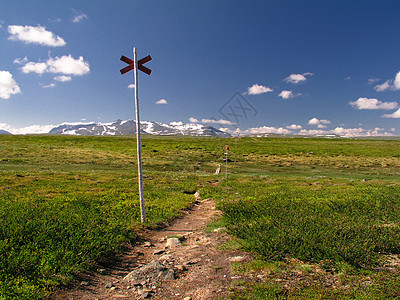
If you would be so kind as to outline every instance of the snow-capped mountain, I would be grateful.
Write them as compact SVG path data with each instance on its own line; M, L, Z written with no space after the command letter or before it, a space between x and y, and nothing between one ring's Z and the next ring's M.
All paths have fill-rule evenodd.
M136 122L132 120L123 121L118 119L115 123L95 123L69 124L65 123L54 128L48 133L52 134L79 135L127 135L136 133ZM183 124L180 122L174 122L170 124L166 124L157 122L143 121L141 123L141 131L143 134L160 135L179 135L202 136L206 136L229 137L230 135L213 127L199 124Z

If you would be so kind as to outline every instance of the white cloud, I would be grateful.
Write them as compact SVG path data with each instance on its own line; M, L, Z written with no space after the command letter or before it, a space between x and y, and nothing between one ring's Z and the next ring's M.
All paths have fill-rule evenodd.
M78 75L78 76L87 74L90 70L88 63L84 61L83 57L81 55L78 59L74 59L71 55L65 55L61 57L51 58L47 61L48 69L49 67L49 72L54 73L60 73L65 74Z
M161 99L157 101L156 104L168 104L167 100L163 99Z
M374 89L379 92L385 91L386 90L391 89L391 80L388 80L382 84L378 85L375 86Z
M293 133L289 130L281 127L278 128L274 127L263 126L261 127L250 128L244 131L240 131L243 133L248 134L288 134Z
M189 122L194 123L198 123L199 122L198 119L191 117L189 118Z
M132 89L136 88L135 87L135 84L129 84L127 87L127 88Z
M12 62L19 65L25 64L28 60L29 59L25 56L22 60L21 58L17 58Z
M288 129L297 130L303 129L302 128L302 126L300 125L293 124L285 127Z
M324 128L326 127L323 125L331 124L331 121L322 119L323 120L320 120L314 117L315 118L310 119L308 122L309 125L318 125L318 127L321 128L319 125L320 125L324 126L323 128Z
M5 99L9 99L11 95L21 93L21 91L18 85L14 79L11 73L7 71L0 71L0 98Z
M368 84L371 85L381 80L379 79L381 78L371 78L369 79L368 80Z
M363 134L365 131L365 129L361 128L348 128L348 129L341 127L336 127L332 132L338 135L343 136L355 136Z
M399 106L397 102L384 102L377 100L379 99L371 98L366 98L360 97L360 98L353 102L349 102L349 104L356 108L360 110L366 109L369 110L375 110L379 109L388 110L395 109Z
M313 129L309 130L303 129L298 133L301 135L322 135L329 134L330 132L323 130L319 130Z
M22 67L22 72L27 74L33 72L33 73L42 74L46 72L47 72L48 67L46 63L39 63L29 62Z
M369 130L361 128L352 128L336 127L335 129L331 130L321 130L323 129L315 130L306 130L304 129L299 132L299 134L304 135L331 135L333 134L338 135L342 137L346 137L379 136L393 136L393 134L388 132L387 132L382 128L369 129Z
M84 13L75 9L72 9L74 15L72 19L72 22L77 23L79 23L88 18L88 16Z
M396 119L400 118L400 107L399 109L391 114L385 114L381 117L386 118L396 118Z
M180 121L176 121L174 122L170 122L170 125L175 126L182 126L183 124L184 123Z
M69 75L74 75L79 76L84 75L90 72L89 63L85 61L81 55L78 59L74 59L71 55L65 56L60 57L50 58L45 62L29 62L22 67L22 72L25 73L31 73L31 72L39 74L48 73L59 73Z
M262 85L254 84L254 85L248 88L248 94L251 95L256 95L270 92L274 91L270 88Z
M22 41L28 44L32 43L47 46L57 47L66 45L66 42L60 37L51 32L46 30L46 27L39 26L35 27L31 26L9 25L8 28L8 32L10 33L9 40L18 41Z
M52 88L56 86L56 84L54 83L52 83L48 85L42 85L43 88Z
M391 79L380 85L377 85L374 87L376 91L380 92L385 91L390 89L391 90L395 91L400 90L400 70L395 76L394 80Z
M296 84L306 81L306 76L311 76L315 74L308 72L301 74L292 74L288 76L288 77L284 79L284 81Z
M208 119L202 119L201 122L202 123L218 124L223 125L234 125L234 123L228 120L224 120L222 119L218 120Z
M72 77L70 76L61 75L59 76L54 77L55 82L56 81L63 82L67 82L72 80Z
M277 96L280 97L283 99L288 99L296 97L301 95L300 93L295 95L292 91L284 90L282 90L280 94Z
M396 75L395 77L393 86L394 90L400 90L400 70Z
M27 127L19 128L15 128L5 123L0 123L0 129L9 132L13 134L40 134L49 133L50 130L56 126L53 125L32 125Z

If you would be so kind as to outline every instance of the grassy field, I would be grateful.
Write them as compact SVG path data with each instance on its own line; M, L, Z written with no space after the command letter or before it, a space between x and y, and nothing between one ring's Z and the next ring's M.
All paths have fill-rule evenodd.
M285 138L229 138L153 137L145 136L143 140L144 178L146 206L149 223L145 226L153 227L176 216L195 200L191 192L200 190L202 197L217 199L224 214L223 221L240 246L256 255L257 268L269 274L263 282L244 282L235 286L233 296L238 299L315 298L334 297L369 299L383 299L384 290L390 299L399 295L400 285L397 264L384 269L385 259L395 259L400 250L399 206L400 198L400 141ZM0 299L39 299L84 270L112 262L125 243L133 242L141 229L137 185L136 140L131 137L7 136L0 137ZM314 265L341 278L342 285L327 287L315 281L305 284L286 286L274 280L297 267L311 276ZM225 143L231 145L228 180L224 174L213 175L217 165L223 163ZM360 289L359 284L367 281L371 283ZM217 188L211 184L217 180L222 182ZM239 267L250 272L255 267Z

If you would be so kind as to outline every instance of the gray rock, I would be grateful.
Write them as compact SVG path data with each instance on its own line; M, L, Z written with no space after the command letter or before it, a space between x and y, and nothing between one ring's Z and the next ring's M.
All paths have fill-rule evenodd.
M153 247L154 245L150 242L148 241L144 243L143 246L146 247Z
M168 238L166 245L166 247L172 247L180 244L180 242L179 238L173 237L175 238Z
M124 281L133 282L137 282L141 280L151 281L152 280L171 280L175 279L175 274L173 270L169 269L158 261L152 261L152 262L142 267L131 272L125 276ZM142 281L142 285L144 285L143 283Z
M173 270L171 269L165 269L167 270L160 271L157 276L156 279L167 280L174 280L175 278L175 274Z
M105 286L107 288L112 288L114 286L112 282L107 282Z
M197 264L199 262L196 260L190 260L188 261L183 264L184 266Z

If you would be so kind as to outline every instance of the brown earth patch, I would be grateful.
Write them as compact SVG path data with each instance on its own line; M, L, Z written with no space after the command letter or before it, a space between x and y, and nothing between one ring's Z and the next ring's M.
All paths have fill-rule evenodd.
M157 299L223 299L228 297L231 282L237 278L232 273L232 261L245 261L251 259L248 254L235 250L222 250L220 246L229 240L229 236L220 228L209 233L205 233L206 225L214 218L218 218L220 212L215 210L215 204L213 200L196 200L192 208L184 212L182 217L175 220L165 228L161 230L148 230L144 232L142 241L132 247L122 258L121 263L108 269L98 269L97 272L82 274L78 280L68 287L59 290L49 298L53 300L70 299L142 299L146 298ZM167 246L171 237L175 237L174 241L180 240L179 244ZM159 267L154 271L148 271L150 267ZM132 275L126 276L133 271Z

